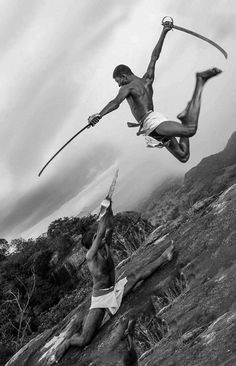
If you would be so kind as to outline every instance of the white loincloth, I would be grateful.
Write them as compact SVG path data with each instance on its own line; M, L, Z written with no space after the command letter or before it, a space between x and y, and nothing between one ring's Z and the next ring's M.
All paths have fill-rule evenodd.
M156 112L150 111L152 112L148 112L147 116L142 122L142 126L140 129L138 134L142 134L145 136L146 146L149 148L156 148L154 147L162 148L168 145L170 141L166 141L164 144L161 139L157 141L157 140L150 136L149 136L151 132L153 132L159 125L159 124L168 120L169 119L162 114L158 112ZM166 139L165 135L164 137L163 135L163 139Z
M120 306L122 301L125 284L127 283L127 279L128 278L124 277L116 283L114 287L111 288L110 292L97 296L92 296L91 299L91 304L90 309L99 308L104 308L109 309L109 310L113 316L118 310ZM101 294L103 290L101 289Z
M146 136L147 136L157 128L159 124L163 122L168 120L169 119L162 114L158 112L153 111L149 113L148 113L147 117L142 121L142 127L139 132L139 134L143 134Z

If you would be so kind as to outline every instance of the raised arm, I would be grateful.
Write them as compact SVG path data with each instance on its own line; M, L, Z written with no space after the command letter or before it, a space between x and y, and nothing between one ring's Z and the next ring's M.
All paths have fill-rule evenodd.
M91 125L94 126L102 117L111 112L117 109L120 105L126 98L129 95L130 91L128 86L126 85L125 85L121 87L120 88L118 95L105 106L100 112L89 117L89 119L88 119Z
M113 213L111 207L108 208L109 211L107 213L107 225L105 235L105 240L107 245L110 246L112 242L112 238L114 226L114 222Z
M159 39L152 53L150 62L147 69L146 73L144 74L143 78L148 79L149 79L150 83L153 83L155 75L155 67L156 63L159 58L162 48L166 35L168 32L168 31L172 29L172 23L168 22L165 22Z
M111 207L109 207L105 215L101 217L98 227L96 236L91 246L86 255L86 259L89 260L93 259L93 258L97 253L98 250L101 246L103 239L104 238L105 238L106 244L110 244L112 236L113 228L113 213Z
M96 236L92 243L91 247L90 248L86 254L86 259L91 261L96 254L100 246L105 235L106 229L106 220L104 216L99 222L99 223Z

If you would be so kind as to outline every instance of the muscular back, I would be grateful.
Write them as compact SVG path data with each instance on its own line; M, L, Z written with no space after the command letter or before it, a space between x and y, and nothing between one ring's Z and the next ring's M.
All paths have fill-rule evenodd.
M153 110L153 102L152 98L153 96L153 92L152 83L150 83L147 79L143 78L135 77L135 79L133 80L128 84L124 86L124 88L128 87L129 91L129 92L126 98L129 105L131 109L131 111L136 120L139 122L142 118L148 111Z
M115 276L114 263L111 255L109 246L105 244L104 246L97 251L96 255L92 256L94 257L90 259L87 258L87 264L93 279L93 288L96 289L101 289L108 288L114 285L115 281Z
M112 241L113 227L113 213L110 205L107 209L105 214L100 218L97 230L97 232L94 237L91 246L86 254L86 258L89 269L93 279L93 289L105 289L110 287L114 285L115 281L115 273L114 264L110 250L110 246Z

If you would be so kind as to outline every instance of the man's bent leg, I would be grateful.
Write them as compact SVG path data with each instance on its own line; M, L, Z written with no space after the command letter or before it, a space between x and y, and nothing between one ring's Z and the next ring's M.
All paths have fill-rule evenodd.
M83 347L89 344L92 339L95 335L96 331L99 327L101 324L105 314L106 309L97 308L99 309L93 309L89 310L89 312L85 321L81 335L76 334L69 339L64 341L58 349L56 356L57 361L61 359L68 349L72 346Z
M180 162L184 163L188 161L190 155L189 146L189 138L187 137L181 137L178 143L177 139L175 137L171 137L170 139L170 143L165 146L168 151L177 158Z
M187 137L180 137L179 143L178 140L174 137L170 137L168 142L165 146L169 152L173 155L180 161L183 163L187 162L189 158L190 154L189 149L189 138ZM151 132L149 136L159 141L160 137L161 136L157 134L155 130ZM185 123L183 120L182 122L183 126ZM186 114L186 111L182 112ZM180 123L176 123L181 126ZM181 119L180 116L179 119Z
M189 141L189 137L180 137L179 141L179 143L175 137L171 137L173 138L170 138L170 143L165 146L171 154L175 156L177 159L183 163L185 163L189 160L190 154ZM190 106L190 102L189 102L186 107L184 111L177 116L181 121L183 125L186 124L185 119L188 112L188 110Z
M143 280L149 277L152 273L156 271L158 267L159 267L166 262L170 261L172 259L173 255L174 246L172 243L157 259L153 261L148 263L146 267L144 268L139 272L134 272L127 276L127 282L124 289L123 298L125 297L138 282Z
M201 101L202 93L205 83L211 78L221 73L222 72L221 70L216 68L212 68L212 69L207 70L196 74L196 82L192 98L188 104L186 110L180 114L179 113L178 117L182 122L184 124L191 130L193 134L195 134L197 130L198 125L198 121L201 105Z
M168 137L189 137L194 135L190 133L190 130L188 126L175 121L164 121L159 124L156 128L149 136L153 137L153 138L157 139L163 136Z
M177 116L185 123L181 124L175 121L166 121L159 124L155 131L158 135L170 137L192 137L196 133L198 125L198 119L200 111L201 103L201 99L203 88L206 82L211 78L222 72L218 68L213 68L196 74L196 82L195 87L192 98L186 110L186 113L184 112Z
M89 344L92 339L95 335L96 331L100 326L104 317L106 310L107 309L101 308L96 308L94 309L90 309L86 319L83 327L82 334L78 336L75 335L70 338L70 342L71 346L74 346L83 347Z

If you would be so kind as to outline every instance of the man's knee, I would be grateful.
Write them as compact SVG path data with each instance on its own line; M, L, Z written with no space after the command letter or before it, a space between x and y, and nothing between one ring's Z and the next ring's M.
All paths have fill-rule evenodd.
M86 346L91 342L93 334L90 333L92 332L84 332L86 333L82 333L80 337L80 346L82 347Z
M179 161L183 163L186 163L189 159L190 154L185 155L187 156L179 157Z
M193 129L189 130L188 138L189 137L193 137L196 133L196 129Z
M197 126L196 123L194 123L190 121L188 121L188 136L186 137L191 137L195 135L197 130Z
M89 344L92 338L90 333L88 332L83 332L81 335L77 334L71 337L69 341L71 346L83 347Z

